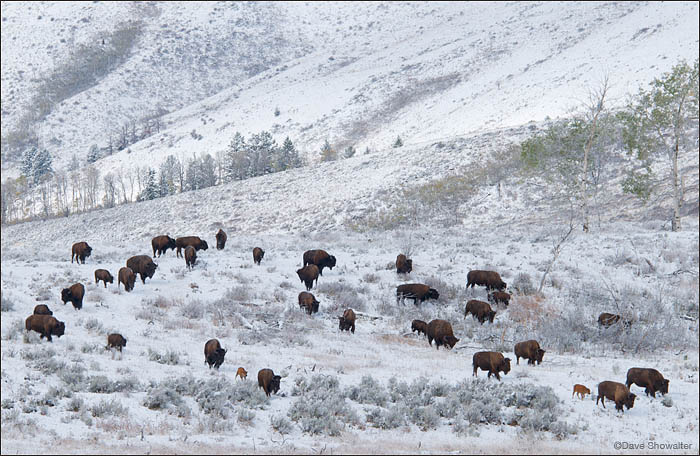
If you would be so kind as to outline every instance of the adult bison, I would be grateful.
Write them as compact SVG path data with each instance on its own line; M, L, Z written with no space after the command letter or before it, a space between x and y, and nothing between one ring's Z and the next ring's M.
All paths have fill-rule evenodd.
M427 324L425 321L419 320L413 320L411 326L412 333L413 332L418 332L418 334L422 334L427 335Z
M147 255L136 255L138 256L133 256L127 260L126 267L130 268L136 276L138 274L145 285L145 278L152 278L158 266L158 265L154 263L151 257Z
M155 258L157 253L159 258L163 254L167 252L168 249L176 249L176 240L166 235L155 236L152 240L153 256Z
M227 236L225 232L221 229L219 229L215 236L216 237L217 247L218 250L223 250L225 246L225 244L227 240Z
M195 248L191 246L186 246L184 254L187 268L190 269L195 265L197 258L196 250Z
M604 312L599 315L598 320L598 325L604 327L609 327L621 321L624 327L627 328L631 327L632 322L626 319L622 319L620 315L608 313Z
M308 314L317 313L319 309L320 302L316 300L315 296L311 293L303 291L298 294L298 301L300 308L305 309Z
M443 345L452 349L459 340L453 335L453 331L450 323L445 320L435 319L428 323L426 330L426 334L430 345L432 346L432 341L435 340L436 344L436 349L439 349L439 346Z
M396 293L397 305L401 300L402 304L406 298L414 300L414 306L418 301L423 302L428 299L438 299L439 295L438 291L424 284L412 283L414 284L404 284L397 286Z
M259 387L263 388L265 394L269 397L271 393L275 393L279 391L280 387L281 376L275 375L273 371L268 368L263 368L258 373L258 383Z
M208 246L207 241L203 240L196 236L188 236L184 237L178 237L176 240L176 256L181 258L182 254L181 250L190 245L194 247L197 251L202 250L207 250Z
M221 347L220 342L216 339L209 339L205 344L204 350L205 358L205 363L209 365L209 369L213 365L217 370L224 361L226 350Z
M604 381L598 384L598 396L596 400L596 406L600 400L605 409L605 400L606 398L615 402L616 408L624 413L623 405L629 409L633 408L636 395L630 392L626 385L621 383L610 381Z
M53 315L53 313L49 308L47 305L41 304L36 306L35 307L33 313L35 315Z
M539 343L535 340L529 340L527 341L517 343L514 347L514 351L516 358L516 364L520 365L519 364L519 358L522 357L528 360L528 364L541 364L545 350L541 349Z
M662 374L658 370L650 368L630 368L627 373L626 385L628 388L633 384L645 388L645 393L654 397L656 397L656 391L661 392L663 396L668 393L669 380L664 378Z
M412 260L407 258L405 254L398 254L396 261L396 265L397 273L410 273L412 270Z
M343 316L339 317L339 330L342 331L344 330L352 332L354 334L355 330L355 326L356 316L352 309L346 309L343 314Z
M332 270L335 265L336 267L336 260L335 256L330 255L324 250L317 249L315 250L307 250L303 255L303 266L306 266L308 264L312 264L317 266L319 270L319 274L322 275L323 268L327 267Z
M25 327L27 331L33 330L40 333L40 339L46 337L47 341L52 342L52 334L60 338L65 333L65 323L57 320L56 318L50 315L30 315L25 321Z
M487 379L493 374L500 381L499 371L507 375L510 370L510 358L505 358L501 353L488 351L481 351L483 352L478 352L473 355L473 376L477 376L477 369L479 368L488 372Z
M114 348L118 349L121 358L122 349L127 343L127 339L122 336L121 334L117 333L112 333L107 336L107 345L104 349L110 350ZM114 358L114 352L112 352L112 358Z
M72 245L71 263L73 263L74 257L78 264L85 264L85 258L91 255L92 248L85 242L77 242Z
M65 306L66 302L71 302L75 310L80 310L82 307L82 303L85 293L85 286L79 283L76 283L69 287L62 290L61 294L61 298Z
M496 271L475 270L471 270L468 274L466 288L472 287L473 289L475 285L485 286L488 291L495 290L504 291L506 287L506 283L502 281L500 276Z
M253 250L253 259L256 264L260 265L261 261L263 258L265 253L264 250L256 246Z
M482 324L488 319L492 324L497 311L492 310L489 304L485 302L477 300L469 300L466 304L465 308L464 317L465 319L468 313L472 313L473 318L477 319Z
M125 288L125 291L129 292L133 290L135 283L136 276L131 268L127 267L121 267L118 273L118 289L120 284L124 284Z
M109 271L105 269L98 269L94 272L96 284L99 284L99 281L102 280L104 284L105 289L107 283L113 284L113 277Z
M319 269L315 264L310 264L301 268L296 271L299 277L301 282L305 284L307 291L310 291L313 285L314 281L316 281L316 285L320 273Z

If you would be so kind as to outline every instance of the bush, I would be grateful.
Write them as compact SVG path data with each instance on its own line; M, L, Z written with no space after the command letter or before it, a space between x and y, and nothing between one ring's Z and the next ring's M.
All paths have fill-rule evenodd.
M281 434L287 434L291 433L292 429L292 424L285 416L281 415L274 415L270 417L270 424L273 429Z
M89 408L89 410L92 414L93 417L116 416L123 416L128 414L128 409L115 399L113 399L110 401L102 400L97 404Z
M158 362L159 364L176 365L182 364L180 362L179 355L175 352L169 349L165 354L161 354L149 348L148 350L149 360Z
M172 407L178 408L183 404L183 400L180 394L173 389L155 386L151 386L146 392L146 396L142 402L142 405L152 410L166 410Z
M204 306L202 302L198 300L194 300L184 305L181 311L182 315L190 319L201 319L204 315Z
M0 311L2 312L6 312L14 310L14 304L10 301L4 297L3 296L0 300Z
M362 377L360 385L349 387L345 393L348 398L354 401L364 404L372 404L384 407L389 397L385 389L385 388L380 385L369 374Z
M292 394L301 396L292 404L287 414L293 421L298 422L303 432L333 436L338 436L346 424L359 424L359 419L356 413L346 402L345 395L340 391L337 377L316 375L309 380L298 378Z
M132 377L128 377L113 381L104 376L99 375L88 377L86 390L93 393L100 393L109 394L117 392L133 392L138 390L140 386L137 380Z
M533 295L536 290L532 282L530 275L526 273L518 273L514 279L511 285L512 289L516 291L517 294L524 295Z

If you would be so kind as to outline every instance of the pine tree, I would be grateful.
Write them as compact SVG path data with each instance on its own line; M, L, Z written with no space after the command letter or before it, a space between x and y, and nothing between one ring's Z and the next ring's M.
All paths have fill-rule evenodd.
M395 148L401 147L403 146L403 142L400 137L401 136L397 136L396 140L393 145L392 147Z
M349 158L355 155L356 151L354 147L353 146L349 146L345 149L344 154L345 158Z
M89 163L93 163L100 159L100 151L99 147L95 144L93 144L90 148L87 157L87 162Z
M271 134L264 130L259 133L252 135L249 141L249 148L251 160L251 172L250 177L267 174L275 171L273 165L276 161L277 145Z
M28 178L31 182L31 177L33 176L33 172L34 161L38 151L36 147L32 147L24 151L21 162L20 167L21 174Z
M286 169L299 167L302 165L301 160L297 151L294 145L289 137L286 137L278 153L278 159L277 170L281 171Z
M245 174L244 170L248 168L245 158L246 143L244 137L238 132L236 132L225 154L225 162L223 165L224 182L229 182L233 180L243 179Z
M213 157L209 154L206 154L203 158L199 160L198 184L198 188L205 188L210 187L216 185L216 164Z
M34 158L34 160L31 174L35 184L39 182L46 176L48 176L53 173L52 164L52 159L51 155L47 149L41 149Z
M326 139L321 149L321 161L324 162L329 161L333 161L337 159L337 153L332 147L327 139Z
M156 180L156 171L149 167L147 174L147 179L146 186L140 199L143 200L151 200L160 197L160 193L158 184Z

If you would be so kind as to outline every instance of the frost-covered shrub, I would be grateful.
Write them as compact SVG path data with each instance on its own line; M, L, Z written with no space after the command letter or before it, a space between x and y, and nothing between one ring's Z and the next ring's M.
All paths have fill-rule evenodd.
M7 299L3 296L0 300L0 311L2 312L6 312L14 310L14 303Z
M664 396L661 402L665 407L672 407L673 405L673 401L670 396Z
M172 407L177 408L183 404L183 400L180 394L173 389L165 387L156 386L152 386L146 391L146 395L141 404L152 410L166 410Z
M389 397L384 387L379 384L372 376L367 375L363 376L359 385L349 387L346 391L346 396L352 400L364 404L372 404L384 407Z
M7 331L3 331L3 340L15 340L22 336L26 334L25 321L22 319L13 320ZM36 338L38 339L38 334Z
M443 400L436 401L434 406L436 411L440 417L447 418L455 418L459 412L462 408L461 404L459 400L454 393L449 396Z
M74 412L78 412L82 410L84 405L84 402L82 398L75 396L70 400L66 406L66 410Z
M377 283L380 279L380 278L377 274L371 273L367 273L363 275L362 280L367 283Z
M161 354L149 348L148 351L149 360L157 362L160 364L177 365L181 364L179 356L177 352L170 350L163 354Z
M237 418L239 422L250 425L255 417L255 412L249 409L245 408L240 408L239 410L238 408Z
M288 411L290 419L298 423L303 431L312 434L323 434L333 436L338 436L346 424L359 424L359 418L357 414L346 402L345 396L340 389L338 379L332 376L316 375L309 379L297 378L293 390L293 395L299 395Z
M105 376L100 375L89 377L86 382L86 390L93 393L101 393L110 394L116 392L132 392L137 391L140 387L139 381L132 377L127 377L116 380L111 380Z
M104 329L102 323L98 320L96 318L92 318L87 320L86 320L84 324L82 325L89 331L93 331L99 334L100 334L104 333Z
M201 319L204 315L204 310L205 306L200 300L194 300L189 302L182 307L181 314L186 317L190 319Z
M115 399L110 400L112 401L101 400L98 404L96 404L90 407L89 410L92 414L93 417L118 416L123 416L128 414L128 409Z
M273 429L281 434L287 434L291 433L293 424L285 416L281 415L274 415L270 417L270 424Z
M533 295L536 290L531 278L529 274L521 272L517 274L510 286L517 294L524 295Z
M406 416L407 412L404 408L398 405L394 405L386 409L379 407L374 408L368 411L366 415L366 421L376 427L382 429L393 429L407 424Z
M250 301L250 287L241 285L233 287L227 289L222 298L230 301L242 303L246 303ZM249 279L239 275L236 278L238 283L248 283Z

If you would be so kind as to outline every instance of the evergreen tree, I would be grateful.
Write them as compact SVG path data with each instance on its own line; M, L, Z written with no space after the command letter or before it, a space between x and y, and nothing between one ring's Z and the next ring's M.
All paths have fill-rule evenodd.
M89 163L93 163L99 159L101 154L100 155L100 150L98 146L94 143L90 148L87 157L87 162Z
M332 147L327 139L326 139L321 149L321 161L323 162L337 160L337 153Z
M21 174L28 178L30 180L33 175L33 171L34 161L38 151L36 147L32 147L24 151L21 162L20 167Z
M294 145L289 137L286 137L283 143L279 153L280 159L280 164L284 166L280 170L301 167L302 165L302 161Z
M70 163L69 161L68 170L70 171L74 171L80 168L80 164L79 159L78 159L76 154L73 154Z
M236 132L225 154L225 162L223 165L224 182L229 182L233 180L243 179L245 174L244 170L248 168L248 164L245 157L246 145L245 138L238 132Z
M145 189L144 189L140 199L143 200L151 200L160 197L159 185L156 180L156 171L149 167L147 174L147 179Z
M250 177L266 174L274 172L273 164L276 160L277 145L271 134L267 131L262 130L260 133L252 135L249 141L249 149L251 161Z
M186 170L185 181L185 186L187 191L190 191L199 189L199 161L196 156L192 156L194 157L188 161Z
M396 140L393 145L392 147L395 148L401 147L403 146L403 142L400 137L401 136L397 136Z
M210 187L216 185L216 164L214 158L210 154L206 154L203 158L200 159L198 165L199 165L198 180L199 181L198 188L205 188Z
M345 149L344 154L345 158L349 158L355 155L356 151L354 147L353 146L349 146Z
M35 184L39 182L46 176L48 176L53 173L52 164L52 159L51 155L47 149L41 149L34 158L34 160L31 174L32 174L33 181Z

